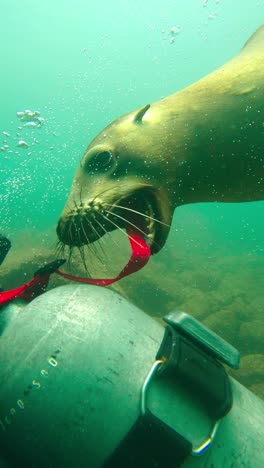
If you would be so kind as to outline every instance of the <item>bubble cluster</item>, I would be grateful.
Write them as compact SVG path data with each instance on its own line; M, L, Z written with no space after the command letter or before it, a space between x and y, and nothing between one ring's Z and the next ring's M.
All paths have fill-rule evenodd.
M16 133L14 137L10 132L3 131L3 137L2 144L0 147L0 152L4 153L3 158L5 159L9 159L9 156L13 153L17 155L21 154L15 148L23 149L24 150L39 143L35 136L34 132L35 130L39 131L43 127L45 120L37 110L33 111L27 109L24 111L18 111L16 115L22 125L18 125ZM31 152L26 155L30 156ZM21 136L23 131L23 137Z
M173 25L167 33L167 31L163 29L161 33L165 35L165 40L169 40L170 44L173 44L175 41L176 36L180 34L181 30L181 26L179 25Z
M38 127L38 128L42 126L43 125L45 120L40 116L40 112L38 111L24 110L26 111L20 111L16 113L17 116L20 121L26 123L22 126L24 127L29 126Z

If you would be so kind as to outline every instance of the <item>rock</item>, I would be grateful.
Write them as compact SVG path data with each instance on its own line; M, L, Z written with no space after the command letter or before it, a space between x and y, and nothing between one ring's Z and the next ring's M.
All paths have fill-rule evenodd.
M264 385L263 377L264 373L264 354L251 354L241 358L240 364L240 368L234 371L233 369L230 373L236 379L244 385L250 389L253 385L257 385L261 384Z
M264 349L264 322L260 320L253 320L241 324L239 332L239 344L241 351L245 354L259 353L263 353Z
M224 309L211 315L204 320L204 324L224 339L231 344L236 347L237 342L238 326L238 322L235 313L228 309Z

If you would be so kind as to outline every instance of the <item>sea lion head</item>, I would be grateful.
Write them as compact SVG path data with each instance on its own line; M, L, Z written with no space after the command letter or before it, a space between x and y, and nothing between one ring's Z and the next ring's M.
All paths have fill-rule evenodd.
M76 172L68 200L62 213L57 226L57 232L59 239L62 243L71 247L79 247L94 242L110 231L120 228L123 230L127 225L137 226L138 230L144 234L153 254L159 251L167 239L173 215L173 209L170 191L164 178L160 159L155 156L152 145L154 144L149 128L150 122L143 118L151 106L148 105L138 111L130 113L114 121L99 134L87 148Z
M263 200L263 138L263 117L260 110L263 106L263 89L264 65L263 55L264 25L251 38L239 54L222 67L190 86L164 99L123 116L111 123L89 145L78 167L69 197L58 223L57 232L61 242L71 247L81 247L97 240L110 231L135 225L144 234L153 254L160 250L167 239L175 207L189 203L206 202L242 202Z

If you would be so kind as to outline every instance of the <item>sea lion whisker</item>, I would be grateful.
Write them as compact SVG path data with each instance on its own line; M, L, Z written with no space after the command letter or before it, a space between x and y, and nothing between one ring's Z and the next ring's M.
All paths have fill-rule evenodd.
M154 244L158 246L159 248L159 246L155 240L154 240L152 235L145 232L140 228L136 225L127 219L115 213L113 213L107 210L104 211L123 220L125 223L130 225L134 227L146 237ZM110 221L108 217L107 219Z
M130 225L134 227L146 237L151 237L150 235L143 231L143 230L133 223L125 218L119 215L108 210L105 210L105 212L113 216L117 217L125 222L125 223ZM109 219L108 216L107 219Z
M71 220L68 231L69 237L72 242L73 239L72 231L73 223Z
M78 207L75 201L75 199L69 207L69 211L71 212L74 212Z
M97 219L94 219L94 220L104 232L106 234L111 238L111 242L112 241L117 245L115 246L119 247L115 240L114 240L110 234L104 227ZM102 238L101 236L101 238L97 240L97 242L101 249L103 253L107 260L108 256L107 253L105 251L102 246L101 247L100 241Z
M80 196L80 203L83 207L82 196L82 191L83 187L81 185Z
M67 249L67 245L65 244L61 241L59 241L56 247L55 252L57 257L64 257L64 258L68 256Z
M60 256L64 257L65 255L65 246L66 248L65 244L61 243L58 253L58 256Z
M96 235L97 237L96 241L99 241L101 237L97 230L96 229L90 221L86 218L84 218L84 221L88 221L87 222L89 226L93 231Z
M103 257L107 257L107 255L101 245L100 240L99 238L97 241L99 248L100 246L101 252L101 253L99 252L97 247L96 244L90 244L88 247L92 249L93 249L93 253L95 257L99 260L102 265L105 263L105 262L102 257L103 255ZM102 253L102 256L101 255Z
M144 217L154 221L163 225L167 227L170 227L170 225L159 220L145 213L142 213L138 211L128 207L123 207L125 206L118 205L114 203L115 204L104 203L105 206L109 206L118 208L133 212L134 213L138 214Z
M85 246L87 247L89 253L92 253L91 259L90 259L94 266L93 258L94 260L94 256L103 266L105 263L105 262L102 257L96 246L90 243L90 244ZM104 255L104 254L105 253L101 254Z
M55 254L56 258L60 258L65 257L64 252L64 247L63 243L58 243L55 248Z
M62 252L61 252L63 257L67 257L68 255L67 249L68 250L66 245L64 243L62 246Z
M85 231L82 220L80 223L81 227L82 230L85 237L87 241L87 246L91 247L90 246L90 242Z
M68 260L67 262L69 266L70 266L72 259L73 251L73 247L69 246L69 255Z
M78 205L75 199L73 201L75 209L78 209Z
M112 220L105 216L103 213L99 212L102 217L109 222L114 226L121 232L126 235L129 239L132 239L132 237ZM140 247L141 247L141 245L133 239L136 244Z
M89 259L89 263L91 266L91 270L94 266L94 262L93 261L95 256L96 260L100 260L98 261L101 262L101 259L98 257L93 249L91 249L91 245L89 244L90 245L85 244L87 245L83 245L84 250L86 247L87 251L87 255L89 255L88 259L87 260ZM85 254L86 256L86 251Z
M79 252L84 266L85 270L88 275L90 275L90 274L87 267L85 258L84 247L82 246L79 247Z
M83 219L86 221L87 221L89 226L93 231L96 235L97 237L96 242L97 240L98 245L100 248L104 257L107 257L106 253L102 245L101 246L101 241L104 242L104 240L103 240L98 232L91 222L86 218ZM99 254L94 244L94 248L97 252L98 257L99 255ZM104 262L101 259L102 263Z
M79 242L80 246L82 243L80 235L80 229L75 222L74 218L72 221L72 222L75 228L76 233L77 232Z
M101 260L96 249L94 245L92 245L88 238L85 230L83 224L82 220L81 223L81 228L84 235L87 241L86 247L87 245L88 250L91 250L93 255L95 255L101 262Z
M82 220L80 223L82 231L88 243L79 247L80 254L81 256L83 255L82 259L85 267L85 269L88 275L90 275L90 273L86 265L85 255L84 248L87 247L88 251L89 251L102 263L102 261L95 247L95 246L92 245L88 238L83 225ZM81 251L82 248L82 253Z
M102 224L96 219L95 220L97 223L105 233L106 234L111 238L111 241L113 241L115 245L119 248L119 246L117 242L115 240L111 235L110 232L108 232Z
M55 249L55 255L58 257L62 254L64 249L64 245L62 241L59 240L56 244Z

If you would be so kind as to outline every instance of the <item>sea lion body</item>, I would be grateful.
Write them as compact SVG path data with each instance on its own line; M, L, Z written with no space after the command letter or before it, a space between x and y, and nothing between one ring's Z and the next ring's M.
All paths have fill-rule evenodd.
M64 244L79 246L92 242L117 226L124 227L127 222L137 224L149 237L152 254L158 251L166 241L175 208L180 205L198 202L242 202L264 200L264 25L249 40L239 54L223 66L192 85L164 99L121 117L113 122L96 137L88 147L77 170L69 198L59 221L57 231L60 239ZM139 212L146 215L147 220Z

